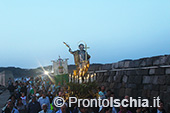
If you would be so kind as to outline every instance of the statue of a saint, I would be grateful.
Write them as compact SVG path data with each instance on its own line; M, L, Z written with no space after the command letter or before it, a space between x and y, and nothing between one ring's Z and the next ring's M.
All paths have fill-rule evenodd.
M79 47L79 50L73 51L71 49L65 42L63 43L69 48L69 52L74 55L74 59L77 70L74 71L74 74L75 76L78 75L82 77L83 76L87 73L89 66L89 62L90 56L87 52L87 51L83 49L86 48L86 49L88 48L83 46L85 45L81 44L77 47Z

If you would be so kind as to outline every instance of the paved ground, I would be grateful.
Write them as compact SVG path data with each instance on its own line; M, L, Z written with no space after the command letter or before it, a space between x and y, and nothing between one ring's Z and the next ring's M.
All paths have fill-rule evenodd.
M8 90L5 90L0 96L0 113L2 112L2 109L6 103L10 96L10 94Z

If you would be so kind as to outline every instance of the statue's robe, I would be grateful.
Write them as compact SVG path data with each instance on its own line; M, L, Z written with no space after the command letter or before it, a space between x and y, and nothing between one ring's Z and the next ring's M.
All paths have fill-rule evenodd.
M74 52L70 51L70 53L74 55L74 61L76 66L80 66L78 65L82 63L80 60L80 50L76 50L78 51L72 51ZM85 50L83 50L85 54L84 55L86 55L86 52L87 54L87 61L89 61L90 57L90 56ZM85 58L85 56L83 57ZM83 60L85 61L85 59Z

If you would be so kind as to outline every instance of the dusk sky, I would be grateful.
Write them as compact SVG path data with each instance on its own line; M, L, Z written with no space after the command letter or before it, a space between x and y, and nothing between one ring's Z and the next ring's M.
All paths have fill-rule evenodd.
M59 0L11 0L1 0L0 3L0 67L4 67L13 66L23 68L35 68L40 66L39 62L44 66L50 65L52 64L51 60L57 59L59 55L63 58L69 58L69 64L74 64L73 56L68 52L68 48L62 43L64 41L69 44L72 49L74 50L78 49L78 42L82 40L85 41L90 48L88 52L91 56L90 63L111 63L127 59L135 59L160 55L170 54L170 0Z

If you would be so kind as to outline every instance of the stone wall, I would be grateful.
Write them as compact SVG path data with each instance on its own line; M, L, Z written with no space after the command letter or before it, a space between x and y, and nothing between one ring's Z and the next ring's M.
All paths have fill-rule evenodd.
M94 71L97 73L97 81L100 85L104 85L107 89L111 89L115 94L116 98L121 98L126 95L128 95L134 97L134 98L141 97L147 98L151 100L155 97L160 96L160 99L164 101L165 105L167 111L170 111L170 55L165 55L163 56L159 56L148 58L144 58L136 60L126 60L111 64L109 64L101 65L99 69Z

